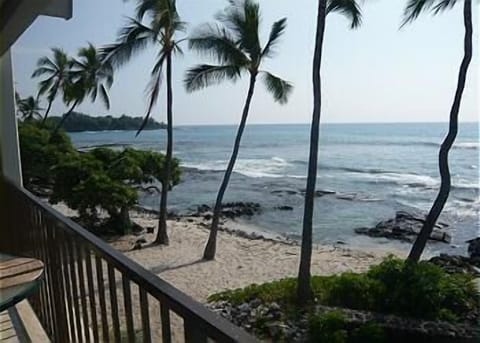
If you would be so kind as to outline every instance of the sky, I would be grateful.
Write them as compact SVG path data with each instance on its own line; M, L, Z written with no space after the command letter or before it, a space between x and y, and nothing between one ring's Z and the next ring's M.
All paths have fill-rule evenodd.
M405 0L362 0L363 24L358 30L351 30L345 17L337 13L328 14L322 69L322 86L323 98L322 121L331 123L364 122L448 122L449 111L455 90L459 67L463 54L463 26L462 5L434 17L426 13L413 23L399 29ZM310 123L312 113L312 92L311 73L315 31L317 2L313 0L260 0L262 15L262 42L266 41L272 23L283 17L287 17L288 25L275 57L264 64L263 68L293 83L294 89L288 104L282 106L274 102L262 83L258 83L249 117L249 123ZM15 84L22 97L36 94L38 80L30 77L39 58L49 54L50 47L59 47L73 55L89 41L98 47L114 42L119 29L134 12L134 1L110 0L74 0L73 19L67 20L40 16L13 46ZM185 45L183 54L174 57L174 125L210 124L233 124L238 123L247 90L248 76L235 83L228 82L189 94L184 91L183 82L185 71L196 64L214 62L191 51ZM157 48L151 47L115 73L115 82L110 91L111 109L107 111L100 101L92 104L86 100L77 111L94 115L144 115L147 105L146 89ZM474 12L474 53L460 114L460 121L478 121L480 110L478 44L478 5ZM226 6L227 0L177 0L177 7L181 18L188 23L188 31L177 38L186 37L203 23L212 22L215 14ZM165 121L166 92L164 87L152 117L160 121ZM65 107L58 98L52 109L53 114L64 113Z

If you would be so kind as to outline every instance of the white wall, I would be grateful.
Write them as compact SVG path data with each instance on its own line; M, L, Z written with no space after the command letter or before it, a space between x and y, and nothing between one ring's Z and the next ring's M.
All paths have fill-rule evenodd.
M14 88L12 69L12 63L10 49L0 58L0 147L2 167L2 175L22 187L21 165L19 152L18 133L16 115Z

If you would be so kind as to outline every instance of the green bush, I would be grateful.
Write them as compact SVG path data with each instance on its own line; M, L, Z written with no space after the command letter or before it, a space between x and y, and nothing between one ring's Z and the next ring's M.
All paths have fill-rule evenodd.
M308 337L308 341L314 343L320 342L343 343L347 343L348 333L346 329L346 321L343 315L339 312L334 311L325 314L312 316L309 321Z
M327 305L412 317L435 320L445 320L454 322L464 319L467 314L480 309L480 300L472 278L468 275L458 274L448 274L439 267L427 262L423 262L416 264L408 264L401 260L390 257L378 265L373 267L366 273L359 274L351 273L346 273L334 276L312 276L312 288L317 303ZM252 285L242 289L227 291L210 296L209 301L226 300L236 305L257 298L266 303L275 301L280 304L288 311L296 312L296 290L297 282L295 278L290 278L259 285Z
M65 157L76 152L69 137L62 130L55 133L47 127L42 126L40 123L33 121L24 122L19 122L19 141L21 156L23 183L27 189L34 190L35 186L46 187L50 186L53 181L52 167L56 165Z

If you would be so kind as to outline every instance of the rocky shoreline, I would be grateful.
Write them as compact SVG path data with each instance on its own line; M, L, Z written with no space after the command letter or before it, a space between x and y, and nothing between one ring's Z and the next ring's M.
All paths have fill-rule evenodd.
M404 211L397 211L394 218L381 221L373 227L362 227L354 229L355 233L369 236L370 237L376 238L380 237L412 243L420 232L425 221L425 216L419 214L411 213ZM430 241L448 243L450 243L452 238L449 232L450 228L449 224L442 222L437 222L432 233L429 238Z

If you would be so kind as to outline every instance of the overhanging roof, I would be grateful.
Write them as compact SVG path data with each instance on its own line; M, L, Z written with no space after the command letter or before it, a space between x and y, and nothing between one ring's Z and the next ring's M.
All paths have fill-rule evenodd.
M0 55L1 57L4 53L33 22L39 15L53 16L66 19L70 19L72 15L72 0L0 0Z

